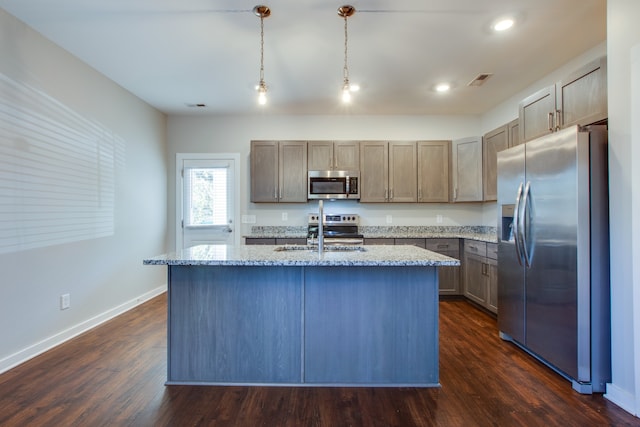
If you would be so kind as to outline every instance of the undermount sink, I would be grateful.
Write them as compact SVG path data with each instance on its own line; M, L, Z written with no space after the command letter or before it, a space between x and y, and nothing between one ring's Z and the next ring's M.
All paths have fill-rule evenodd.
M324 245L324 252L365 252L366 250L364 247L356 245ZM283 246L278 246L273 250L277 252L294 251L311 251L318 252L318 246L306 245L285 245Z

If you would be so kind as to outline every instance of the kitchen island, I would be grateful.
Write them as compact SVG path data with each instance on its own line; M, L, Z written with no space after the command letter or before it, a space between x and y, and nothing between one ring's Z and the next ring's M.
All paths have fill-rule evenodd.
M168 265L168 384L208 384L212 385L251 384L269 385L438 386L438 266L459 265L459 261L415 246L371 246L356 248L327 248L323 254L298 246L244 246L204 245L144 260L145 265Z

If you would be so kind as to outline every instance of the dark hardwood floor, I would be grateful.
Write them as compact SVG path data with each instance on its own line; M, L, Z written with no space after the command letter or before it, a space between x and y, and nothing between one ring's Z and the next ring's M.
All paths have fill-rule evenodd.
M572 390L570 383L510 344L498 339L495 318L462 300L449 300L440 302L440 372L441 388L340 388L164 386L166 371L166 295L163 295L0 376L0 426L611 426L640 425L640 421L598 395L580 395Z

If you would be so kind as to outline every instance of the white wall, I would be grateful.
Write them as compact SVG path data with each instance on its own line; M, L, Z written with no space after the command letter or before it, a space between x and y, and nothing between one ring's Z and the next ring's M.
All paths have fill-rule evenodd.
M0 75L17 84L32 87L36 92L53 100L124 141L123 156L115 177L115 207L112 211L114 229L109 236L41 247L35 249L14 251L0 255L0 372L116 314L165 289L166 275L162 268L141 265L143 258L165 252L167 199L166 120L165 116L141 101L0 9ZM23 107L21 99L7 99L7 93L0 91L0 106L10 109ZM59 296L67 293L71 294L71 308L62 312L59 307ZM20 194L7 202L5 192L3 205L20 204ZM9 224L10 230L20 232L22 222ZM0 186L6 177L0 170Z
M175 154L194 152L236 152L241 154L242 177L241 190L241 214L257 215L256 225L274 225L297 226L306 225L306 214L316 209L316 203L296 204L254 204L249 202L249 153L251 140L407 140L454 139L478 134L480 122L477 116L277 116L261 115L257 116L170 116L168 120L169 176L175 176ZM347 211L362 215L362 225L386 225L386 215L392 214L393 225L436 225L436 215L443 215L442 225L496 225L493 217L485 224L482 204L364 204L346 201L338 201L325 204L326 211ZM175 219L170 208L169 227L171 237L175 232ZM174 206L175 188L169 187L169 206ZM250 224L242 226L242 234L246 235L250 230ZM282 221L282 212L287 212L288 220ZM169 246L175 245L173 239Z
M640 67L638 58L640 47L640 27L637 19L640 15L640 3L636 0L609 0L607 6L607 17L609 144L611 262L612 354L613 380L607 389L607 397L630 412L639 415L640 410L640 255L638 243L640 239L640 216L637 211L639 207L640 177L637 170L640 163L640 132L638 128L640 121L639 99ZM633 65L631 61L634 47L636 56Z

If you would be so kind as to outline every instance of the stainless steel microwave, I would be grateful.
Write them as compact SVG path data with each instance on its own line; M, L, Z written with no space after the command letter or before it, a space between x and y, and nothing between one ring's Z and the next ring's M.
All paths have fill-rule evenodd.
M360 199L359 182L359 171L315 171L308 171L308 199Z

